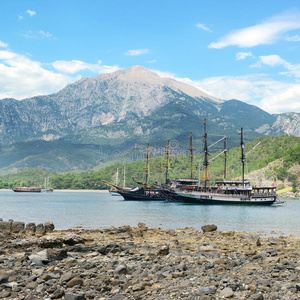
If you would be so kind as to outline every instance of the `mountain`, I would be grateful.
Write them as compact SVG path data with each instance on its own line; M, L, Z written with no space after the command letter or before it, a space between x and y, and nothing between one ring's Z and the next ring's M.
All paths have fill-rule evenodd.
M163 78L141 66L136 66L129 69L107 74L102 74L91 78L87 77L67 86L57 93L51 95L34 97L20 101L13 99L4 99L0 101L0 111L2 111L0 144L8 144L16 142L39 139L50 140L56 139L76 131L93 127L105 125L115 122L147 116L152 112L173 100L178 99L183 101L187 98L207 101L217 105L223 101L208 95L193 87L170 78Z
M300 137L300 113L283 113L285 114L280 114L276 116L276 120L272 125L264 124L260 127L256 129L257 132L262 133L266 135L272 135L281 134L283 133L288 135Z
M264 135L280 135L286 133L299 136L299 114L271 115L257 107L237 100L224 101L211 96L189 85L170 78L163 78L141 66L135 66L128 69L91 77L85 77L52 95L34 97L20 101L9 99L0 100L0 172L28 167L40 167L54 171L63 171L92 168L107 161L116 160L136 160L143 156L145 144L150 143L154 156L163 151L167 140L172 140L172 150L176 153L185 153L188 145L187 137L192 130L194 136L195 151L199 152L202 147L202 139L203 129L201 125L205 117L208 121L209 142L213 143L225 135L229 138L228 147L238 146L239 140L238 131L244 126L245 140L249 141ZM213 152L224 146L219 143Z

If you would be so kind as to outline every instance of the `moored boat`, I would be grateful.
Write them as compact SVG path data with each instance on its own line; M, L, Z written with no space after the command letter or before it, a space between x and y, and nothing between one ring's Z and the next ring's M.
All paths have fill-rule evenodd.
M146 156L145 154L146 162L146 169L145 167L146 175L146 181L145 183L137 181L137 183L141 185L139 186L129 190L125 188L125 168L124 171L124 188L122 188L116 185L103 180L104 183L112 188L111 190L114 194L118 194L122 196L124 200L137 201L165 201L166 197L160 190L153 186L148 184L148 180L150 172L149 169L149 162L150 156L149 154L150 150L149 145L148 143L147 149Z
M42 188L40 187L17 187L13 188L13 191L16 192L41 192L42 190Z
M178 197L186 204L228 204L251 205L271 205L275 203L277 199L276 192L276 188L272 186L268 187L251 187L249 181L216 181L218 188L215 192L194 192L190 193L186 191L184 192L177 192Z
M207 185L208 179L208 167L209 163L208 156L207 138L206 125L206 119L204 119L204 161L203 165L204 173L204 186L196 191L190 191L186 189L183 191L172 191L177 195L173 195L173 198L180 200L187 204L228 204L251 205L270 205L275 204L277 200L276 187L274 186L261 187L251 186L249 181L245 179L244 172L245 156L244 152L243 129L241 127L241 144L240 142L241 150L242 174L242 181L230 181L226 180L226 164L225 166L224 179L220 181L216 181L216 186L212 188Z

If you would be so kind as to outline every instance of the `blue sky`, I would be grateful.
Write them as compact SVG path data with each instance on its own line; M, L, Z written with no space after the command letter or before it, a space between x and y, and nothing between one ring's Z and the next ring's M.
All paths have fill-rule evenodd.
M188 83L216 97L223 99L238 99L258 106L271 113L300 112L300 2L292 0L237 1L229 0L204 1L200 0L154 0L148 1L138 0L71 0L32 0L24 1L0 0L0 98L15 98L19 100L37 95L53 93L84 76L95 76L99 74L141 65L163 76L171 77Z

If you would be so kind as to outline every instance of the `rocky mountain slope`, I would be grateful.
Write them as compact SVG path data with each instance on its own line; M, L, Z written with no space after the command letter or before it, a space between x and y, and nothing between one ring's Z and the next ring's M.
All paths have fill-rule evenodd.
M170 78L163 78L141 66L136 66L131 68L108 74L102 74L92 78L86 77L51 95L34 97L20 101L9 99L0 100L0 170L18 169L26 167L42 167L58 171L90 168L98 164L115 158L116 153L126 152L134 153L137 146L149 143L162 150L168 140L172 140L178 153L186 151L187 137L191 130L194 134L194 142L197 149L202 148L202 139L203 129L201 125L205 117L208 121L209 138L213 142L225 134L229 139L229 148L238 144L238 132L243 125L246 141L265 135L278 135L286 133L299 136L300 120L299 114L271 115L255 106L236 100L224 101L208 95L196 88Z
M175 99L179 99L184 102L191 98L197 101L203 100L218 106L222 101L208 95L193 87L169 78L162 78L139 65L128 69L108 74L102 74L92 78L86 77L66 87L57 93L47 96L40 96L20 101L13 99L4 99L0 101L1 120L0 131L0 144L8 144L20 141L32 140L40 138L46 140L52 140L76 131L93 127L145 116Z

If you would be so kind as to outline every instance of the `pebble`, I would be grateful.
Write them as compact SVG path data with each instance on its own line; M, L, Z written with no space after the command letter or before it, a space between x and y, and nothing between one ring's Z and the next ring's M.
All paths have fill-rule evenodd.
M93 299L99 300L138 299L157 300L180 299L191 300L232 299L269 300L286 299L295 300L300 298L300 283L299 279L300 263L300 239L296 235L267 238L258 233L236 232L219 232L216 225L203 226L202 231L189 228L174 230L165 230L158 228L149 228L142 222L136 227L125 226L117 228L95 229L86 230L79 228L62 231L56 230L52 222L36 225L32 223L26 225L21 222L5 222L0 220L0 299L61 299L70 300Z

